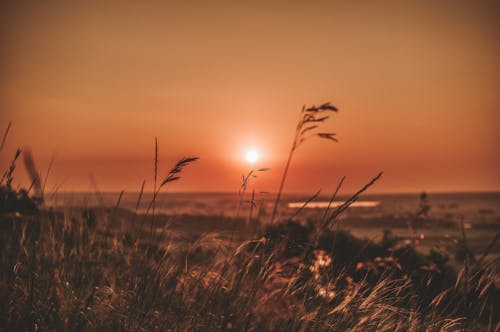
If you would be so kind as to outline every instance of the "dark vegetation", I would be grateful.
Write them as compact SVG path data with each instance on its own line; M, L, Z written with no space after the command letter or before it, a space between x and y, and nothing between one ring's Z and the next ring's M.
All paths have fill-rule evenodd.
M110 330L118 331L420 331L499 330L499 291L495 285L495 264L486 260L487 252L497 239L479 256L468 247L465 229L456 244L454 253L433 250L426 254L419 252L417 239L406 244L386 230L380 243L358 238L338 227L338 218L381 174L336 209L327 209L322 218L303 223L289 219L267 224L248 218L222 218L186 216L176 219L150 213L142 215L119 208L121 196L114 208L73 208L59 211L44 207L41 181L33 162L29 173L38 188L14 189L12 184L16 161L21 153L19 149L0 183L0 330L11 331L51 330L62 331ZM154 185L154 197L149 209L154 210L156 195L164 185L179 178L182 169L197 158L184 158L173 167L162 182ZM158 171L157 145L155 151L155 179ZM415 218L420 218L425 209L425 196L420 211ZM332 197L333 202L342 182ZM142 197L144 182L138 200Z

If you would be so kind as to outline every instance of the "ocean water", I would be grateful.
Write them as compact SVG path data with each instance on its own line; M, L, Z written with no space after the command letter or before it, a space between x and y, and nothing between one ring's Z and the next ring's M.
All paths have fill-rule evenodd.
M470 224L481 223L500 223L500 192L490 192L486 193L429 193L426 202L430 207L428 216L435 219L463 221ZM236 193L162 193L157 196L156 212L172 215L190 214L195 215L220 215L230 217L244 217L249 215L251 203L251 193L246 193L242 198ZM344 215L351 218L360 218L367 219L388 217L393 218L403 218L414 215L420 207L420 193L413 194L372 194L362 195L360 199L348 209ZM304 203L310 198L306 195L292 194L284 194L282 198L279 209L281 218L293 216L304 219L322 216L329 203L330 197L326 196L319 196L303 208ZM47 205L57 207L79 207L83 206L94 207L99 206L112 207L116 206L119 196L118 192L111 193L59 193L46 199ZM137 207L139 193L124 193L118 206L145 214L152 199L152 193L144 193ZM253 216L263 219L269 218L274 203L275 195L267 193L256 193L254 199ZM349 197L340 195L333 203L331 208L335 208Z

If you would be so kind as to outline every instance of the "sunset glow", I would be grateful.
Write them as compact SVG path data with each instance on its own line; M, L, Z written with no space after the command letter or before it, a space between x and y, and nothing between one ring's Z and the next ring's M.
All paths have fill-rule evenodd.
M500 245L500 0L393 0L375 1L191 0L187 1L129 0L0 0L0 331L152 331L156 330L205 331L497 331L500 326Z
M164 168L185 155L199 155L202 160L191 169L183 184L174 183L172 190L203 191L231 191L244 163L256 163L258 157L246 158L246 151L258 132L258 142L266 142L265 166L276 170L259 183L267 191L276 191L292 140L292 136L301 106L331 101L340 112L328 122L327 132L336 133L339 143L308 141L295 152L286 187L295 192L308 192L320 187L333 190L342 175L349 177L343 188L350 191L381 169L385 172L384 180L373 190L385 192L500 190L499 122L500 26L498 2L468 1L389 1L376 5L345 1L301 2L218 1L209 7L205 2L139 2L125 0L115 4L97 1L73 1L69 2L31 1L25 6L16 1L5 2L0 9L1 34L0 41L0 128L13 121L13 127L0 158L0 167L7 167L17 146L30 146L40 168L47 169L52 156L56 156L47 186L52 187L64 182L61 190L87 190L92 187L88 174L92 173L101 190L139 190L143 180L151 181L152 146L156 135ZM29 185L29 178L17 177Z
M245 155L245 159L251 164L252 164L256 163L259 159L259 155L258 155L257 151L253 150L248 150Z

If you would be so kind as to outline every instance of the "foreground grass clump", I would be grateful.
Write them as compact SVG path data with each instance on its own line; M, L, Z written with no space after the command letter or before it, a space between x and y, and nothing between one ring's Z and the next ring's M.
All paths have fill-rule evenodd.
M86 210L40 212L34 216L20 218L7 215L0 222L12 225L8 231L2 231L0 242L0 330L56 330L191 331L224 330L247 331L303 331L316 330L345 331L401 331L479 329L494 329L498 322L498 292L493 283L495 274L490 265L473 266L467 265L457 274L447 263L445 257L436 253L426 256L419 254L411 247L399 247L387 241L380 244L355 238L348 233L317 229L313 223L305 225L294 222L276 224L253 236L249 228L238 227L238 233L198 233L191 227L172 230L159 218L157 222L162 231L151 234L148 220L117 209L90 212Z

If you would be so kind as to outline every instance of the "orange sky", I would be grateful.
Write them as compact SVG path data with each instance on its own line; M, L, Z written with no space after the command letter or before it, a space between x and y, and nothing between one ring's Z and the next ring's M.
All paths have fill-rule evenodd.
M345 190L353 190L381 170L386 173L372 192L500 190L500 92L500 5L495 1L446 1L220 1L14 1L0 4L0 126L2 131L11 119L14 123L5 149L0 153L0 170L5 168L17 146L30 146L43 173L52 155L56 157L48 188L64 181L63 190L90 190L89 173L93 174L102 190L139 190L143 178L151 185L154 136L159 137L160 169L164 174L181 156L198 156L202 158L185 172L182 181L171 186L171 190L234 191L239 187L241 174L251 169L244 159L244 152L254 146L263 155L257 166L274 169L254 181L259 190L276 191L301 106L330 101L341 110L328 125L339 136L340 144L310 140L296 152L286 187L288 192L332 191L343 174L348 176ZM21 182L24 171L20 168L17 174Z

